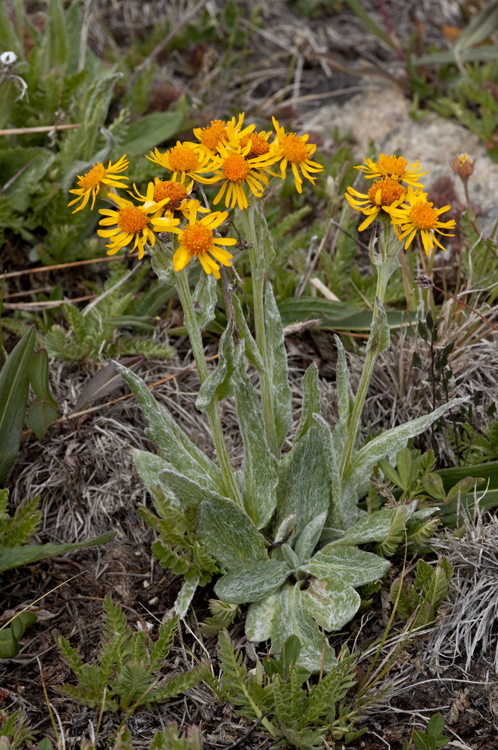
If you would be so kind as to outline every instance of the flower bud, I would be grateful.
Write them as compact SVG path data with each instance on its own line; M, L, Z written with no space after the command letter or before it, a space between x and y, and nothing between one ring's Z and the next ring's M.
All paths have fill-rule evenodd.
M15 64L17 60L17 55L12 51L6 51L0 55L0 63L6 66L9 66Z
M458 155L451 164L453 171L462 179L465 183L473 173L474 169L475 160L470 157L467 153Z

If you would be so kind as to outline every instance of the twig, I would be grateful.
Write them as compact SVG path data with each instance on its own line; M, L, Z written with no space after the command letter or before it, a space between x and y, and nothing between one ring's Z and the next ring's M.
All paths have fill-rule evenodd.
M455 301L458 304L462 305L478 316L490 327L498 331L498 325L495 325L475 309L466 303L435 285L433 281L425 274L420 274L415 280L416 283L423 288L431 288L436 290Z
M16 303L4 303L2 308L13 310L41 311L48 309L56 308L63 304L71 304L78 302L86 301L99 296L95 294L91 294L78 298L71 299L51 300L34 302ZM34 293L38 290L30 290L30 293Z
M135 68L134 72L130 77L123 91L123 96L128 93L133 86L140 75L149 65L170 43L189 22L206 4L207 0L200 0L191 10L184 15L182 19L159 44L157 44L145 59Z
M332 223L341 231L349 237L356 242L356 244L360 246L367 251L369 250L368 246L359 239L343 228L339 223L332 219Z
M9 180L4 184L0 190L0 195L6 192L24 172L33 164L37 157L35 156L25 165Z
M75 129L81 126L81 123L77 123L73 124L58 125L44 126L40 126L24 128L18 128L4 129L0 130L0 136L21 135L25 134L49 132L54 131Z
M93 259L78 261L67 263L48 266L44 266L36 268L2 274L4 279L12 278L35 273L43 273L61 269L73 267L100 262L109 262L123 259L123 256L116 255L114 256L107 256Z

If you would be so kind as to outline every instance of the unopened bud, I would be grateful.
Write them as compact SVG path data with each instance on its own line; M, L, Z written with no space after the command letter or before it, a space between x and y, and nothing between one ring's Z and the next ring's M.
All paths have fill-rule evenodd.
M465 183L473 173L474 169L475 160L470 157L467 153L458 155L451 164L453 171L462 179Z
M6 51L0 55L0 63L6 66L9 66L15 64L17 60L17 55L12 51Z

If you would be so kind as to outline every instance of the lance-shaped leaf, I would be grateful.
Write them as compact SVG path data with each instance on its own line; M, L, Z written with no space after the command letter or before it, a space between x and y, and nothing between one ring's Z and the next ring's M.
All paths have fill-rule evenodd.
M145 432L151 439L155 441L163 453L164 457L178 471L204 486L223 493L223 482L220 469L189 439L168 413L154 398L142 379L126 368L116 362L116 367L130 387L140 405L149 424L149 429Z
M237 368L233 377L236 405L239 423L244 445L244 455L245 507L247 512L258 528L263 528L268 524L274 512L277 500L276 495L276 486L278 481L275 464L267 443L261 411L255 391L245 371L242 356L237 363Z
M42 348L36 353L31 362L29 368L29 378L34 391L37 397L41 400L47 402L56 410L58 406L51 393L49 382L49 373L48 356L46 350Z
M29 366L33 357L35 342L35 327L33 326L20 340L9 356L0 373L0 484L5 480L15 460L19 449L28 396L29 384Z
M299 638L302 648L297 664L312 672L320 671L323 659L324 670L328 671L337 662L333 650L315 622L303 606L300 584L284 586L280 593L280 602L281 610L280 617L275 616L273 621L272 636L272 653L280 652L288 636L295 635Z
M201 485L197 482L171 468L165 468L161 470L159 475L163 483L170 492L173 492L183 509L190 507L197 508L201 502L207 499L211 499L215 501L227 499L211 489Z
M306 371L301 382L303 394L301 417L294 439L295 445L314 424L313 414L321 414L321 410L320 393L318 385L318 368L314 361Z
M275 618L281 618L281 605L279 591L266 597L258 602L251 603L248 607L245 626L245 632L249 640L255 642L262 642L270 639L272 635L273 622Z
M256 343L250 331L243 313L242 307L238 298L235 294L232 298L235 319L241 336L244 340L245 354L248 360L257 370L259 374L265 371L264 363Z
M219 400L233 395L232 378L236 364L236 360L241 356L241 348L238 348L239 355L234 353L233 336L234 318L229 321L220 339L218 351L218 364L215 370L206 379L201 385L198 394L196 401L196 408L203 412L205 411L215 397Z
M259 601L272 594L285 582L292 572L285 562L271 560L233 569L219 580L215 586L215 592L221 600L229 603L242 604Z
M158 486L164 491L167 497L173 501L175 505L179 506L180 504L175 495L163 481L160 476L160 472L165 469L173 469L172 465L159 456L145 451L134 449L133 455L135 466L145 487L150 491L154 488Z
M331 543L315 554L311 560L301 566L300 570L320 580L330 579L354 586L363 585L381 578L390 566L389 562L374 554L350 547L337 547Z
M377 316L373 319L369 337L366 348L366 354L372 351L379 354L388 349L390 345L390 328L387 319L386 313L378 298L375 299L375 308L377 311Z
M339 581L313 579L308 589L301 594L304 608L326 631L337 631L346 625L355 615L361 605L361 597L353 588Z
M292 422L292 392L288 380L287 358L284 341L283 327L279 311L276 304L271 283L267 281L265 289L265 317L266 339L266 361L272 385L274 417L279 448L282 445Z
M215 317L215 311L217 300L217 281L213 274L209 274L201 273L200 278L192 295L194 308L196 310L198 323L200 330L204 329Z
M177 596L174 606L175 613L181 617L179 618L184 618L191 604L199 583L200 578L198 575L190 580L186 580Z
M319 431L324 459L324 465L328 473L331 491L331 499L329 511L330 519L333 527L337 529L345 529L345 510L343 502L343 492L338 459L336 452L333 436L329 426L322 416L315 414L314 419L317 425Z
M354 546L374 542L380 542L384 540L389 533L394 514L396 509L385 509L378 511L367 517L360 520L354 526L350 527L343 536L331 543L335 546Z
M279 510L279 518L283 519L292 513L296 513L297 519L296 530L299 535L309 523L319 515L328 510L330 501L330 482L329 475L325 461L322 443L317 427L312 427L306 433L297 446L290 464L288 474L284 484L284 495Z
M294 546L294 550L301 564L303 563L311 557L319 540L324 527L327 516L327 511L324 512L315 517L302 531Z
M404 447L409 439L418 435L429 427L447 411L468 399L465 398L457 398L441 406L434 411L417 419L386 431L362 447L349 466L345 468L344 477L349 486L349 491L352 497L356 496L357 501L368 488L369 477L378 461L387 455L394 456Z
M209 553L228 569L268 560L265 540L247 514L230 499L223 498L217 499L206 499L200 504L197 514L197 522L198 530L203 542Z
M354 398L351 386L349 371L346 359L345 351L339 336L335 335L335 339L338 357L336 367L336 384L338 403L339 419L344 428L348 426L349 417L354 405Z
M41 545L21 545L13 547L0 547L0 573L15 567L32 563L57 555L61 555L74 550L95 546L109 542L115 537L116 533L111 533L82 542L62 544L59 545L50 543Z
M171 286L176 286L177 281L176 274L173 267L173 262L172 260L174 252L172 248L160 240L159 237L156 237L156 243L155 247L150 249L150 255L151 265L158 278L165 283Z
M28 424L35 434L38 440L43 441L44 438L49 426L58 418L59 414L58 410L49 403L36 398L30 405L28 413Z

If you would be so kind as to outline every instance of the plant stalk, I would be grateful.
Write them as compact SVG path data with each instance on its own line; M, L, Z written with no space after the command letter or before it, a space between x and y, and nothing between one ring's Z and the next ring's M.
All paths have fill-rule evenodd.
M189 285L187 268L176 273L176 285L184 315L184 324L189 336L191 348L195 359L201 384L208 378L208 371L201 334L193 304ZM218 459L228 497L235 501L240 507L244 508L243 499L236 481L227 451L223 436L223 430L215 397L206 409Z
M249 245L249 253L253 290L253 306L256 338L256 342L263 361L265 370L259 373L261 385L263 420L269 447L274 456L278 457L280 452L277 437L273 404L272 380L268 365L265 320L264 299L266 276L266 269L264 261L264 250L259 244L255 224L255 213L258 207L251 203L247 209L239 211Z

